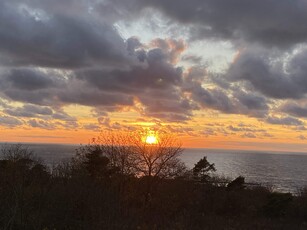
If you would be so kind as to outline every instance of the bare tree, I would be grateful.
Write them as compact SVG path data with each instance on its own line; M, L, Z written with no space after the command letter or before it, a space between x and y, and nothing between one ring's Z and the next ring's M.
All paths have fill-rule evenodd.
M124 133L118 132L119 133L111 132L104 132L97 138L93 138L88 145L82 146L77 150L77 156L74 160L80 161L84 161L86 156L89 154L93 154L95 153L108 158L110 167L117 168L119 173L123 175L133 175L133 176L137 174L135 165L137 157L133 147L132 148L131 141L132 140L131 136Z
M160 133L157 137L157 143L153 144L149 144L143 141L142 140L142 134L135 135L132 143L136 158L135 163L135 167L138 173L138 176L143 176L165 178L172 178L180 175L185 171L185 166L179 158L183 151L181 144L174 136L164 133Z
M82 161L82 159L88 153L92 153L97 152L106 157L110 160L110 165L119 169L119 172L124 175L133 175L139 177L148 176L148 177L171 178L181 175L184 171L185 167L183 163L179 158L183 150L179 141L171 135L163 133L157 134L157 143L149 144L144 141L144 136L149 134L145 132L116 132L104 132L97 138L93 138L89 144L81 147L78 151L78 159Z
M156 134L157 141L150 144L146 142L146 136L150 134L146 132L102 132L99 138L92 139L91 143L80 148L76 159L82 162L88 162L89 155L96 155L95 159L98 159L97 154L108 158L110 167L117 168L119 173L125 176L129 175L139 178L143 178L145 183L144 191L145 199L145 204L149 204L150 199L154 189L161 179L174 178L182 175L187 171L184 163L178 158L183 151L183 150L179 141L174 136L164 133ZM121 191L125 185L124 180L120 180ZM92 167L98 167L94 162L92 166L87 165L89 170ZM107 165L102 165L103 169L107 167Z

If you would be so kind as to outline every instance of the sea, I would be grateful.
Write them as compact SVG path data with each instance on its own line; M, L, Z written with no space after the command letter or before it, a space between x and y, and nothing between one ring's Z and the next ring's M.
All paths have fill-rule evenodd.
M215 164L216 174L231 179L241 176L245 177L246 182L253 183L259 183L264 186L266 186L275 191L284 192L289 192L297 194L302 188L307 187L307 153L277 152L262 152L238 150L208 149L184 149L183 153L180 157L186 164L189 168L193 168L194 164L198 162L202 157L206 156L208 161ZM76 151L80 146L76 145L50 144L23 144L23 146L33 151L35 155L44 161L48 165L53 165L63 161L71 159L75 155Z

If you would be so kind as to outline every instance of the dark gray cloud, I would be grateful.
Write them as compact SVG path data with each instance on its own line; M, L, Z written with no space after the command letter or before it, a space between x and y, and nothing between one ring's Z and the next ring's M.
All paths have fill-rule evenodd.
M93 106L104 105L133 105L133 97L121 94L117 92L105 92L93 87L89 87L86 82L75 79L71 76L66 77L60 76L55 76L52 71L47 71L47 72L34 69L22 69L13 70L7 75L1 78L0 75L0 89L4 97L12 100L39 105L48 106L58 106L70 104L77 104Z
M64 105L71 104L75 104L89 106L97 106L112 107L117 105L128 106L133 106L133 96L118 92L106 92L99 89L95 87L90 87L87 83L83 81L79 81L71 80L67 87L57 92L57 99L59 103L63 103Z
M70 104L76 104L90 106L94 106L106 111L114 111L119 106L134 106L136 100L144 106L143 113L146 115L172 121L187 120L191 118L193 108L197 107L184 97L181 90L183 73L181 68L177 67L172 63L176 61L182 49L182 43L171 40L163 41L160 39L154 41L150 46L154 46L147 51L143 50L143 56L142 65L134 65L125 70L121 69L115 69L95 68L79 70L60 76L57 71L25 68L16 68L5 72L0 79L1 85L0 89L4 97L11 100L45 106L59 107ZM11 109L6 111L11 114L33 116L33 114L25 114L25 109ZM52 117L57 119L62 116L55 113ZM140 44L134 37L134 44ZM133 45L130 50L135 50ZM133 55L139 55L135 51Z
M200 135L203 135L207 137L212 136L216 136L220 134L224 135L222 136L227 136L231 134L235 134L230 132L229 131L222 127L207 127L202 131L201 130Z
M118 122L112 122L110 118L108 117L100 117L96 120L98 120L98 124L97 125L99 124L100 130L104 130L102 129L109 130L115 130L128 131L132 131L136 130L136 127L131 126L122 124Z
M0 126L13 127L19 126L23 124L24 123L20 120L14 117L2 115L0 115Z
M227 127L230 130L236 132L265 132L265 130L263 129L259 129L251 127L240 127L240 126L238 127L231 125Z
M257 137L254 133L248 132L243 134L240 136L243 138L257 138Z
M248 93L240 91L235 93L236 97L242 105L246 106L248 110L268 110L268 103L266 98L262 96L256 95L252 93Z
M307 49L293 45L307 41L307 28L302 22L307 19L307 3L303 0L286 1L218 0L165 1L155 0L106 0L102 1L80 0L49 1L45 0L29 0L21 1L0 1L0 63L2 67L0 75L0 97L8 101L16 101L26 103L26 105L16 108L1 103L4 113L9 116L35 118L28 121L30 126L51 129L59 125L74 128L79 126L75 118L64 112L63 107L72 104L90 106L100 114L116 111L123 106L132 107L141 114L167 121L184 122L192 118L195 110L210 109L229 114L241 114L261 119L273 124L302 126L304 122L292 117L268 117L273 108L271 99L297 99L304 98L307 91L306 65ZM240 46L245 46L225 74L215 75L206 71L201 57L186 54L181 57L188 44L181 40L156 38L148 44L143 44L136 36L124 40L113 25L119 20L133 21L150 8L163 13L174 22L190 29L195 39L215 39L230 40L235 44L244 41ZM288 103L277 111L297 117L306 117L307 111L302 105ZM186 71L177 65L179 60L197 65ZM57 123L51 123L43 119L57 119ZM114 123L112 128L123 126ZM278 49L265 49L268 47L278 47ZM297 48L294 53L293 47Z
M139 0L138 4L144 7L152 7L162 12L167 16L182 24L191 26L191 34L196 39L216 38L234 40L245 40L251 42L261 43L270 46L274 46L283 47L306 41L307 37L307 28L304 23L307 19L307 4L305 0L299 0L285 1L273 0L267 1L261 0L257 1L251 0L192 0L188 1L180 0L171 0L167 1L159 0Z
M71 116L65 112L60 110L58 111L56 111L52 113L52 118L55 119L64 121L69 122L71 122L73 125L73 122L75 122L78 120L76 118Z
M260 128L255 127L257 126L242 124L244 123L241 123L237 125L231 125L227 126L227 129L235 133L244 133L240 135L240 136L244 138L268 138L268 137L270 138L274 136L269 133L268 134L268 130Z
M202 74L196 69L196 74L194 70L193 70L186 76L183 87L185 91L190 93L193 101L199 104L202 108L213 109L219 111L223 113L232 114L244 114L253 117L264 117L268 113L269 109L268 102L266 98L260 95L250 92L248 93L241 90L232 90L228 91L217 87L207 89L201 85L203 81L206 76L202 76L197 75L197 73Z
M205 128L205 129L202 133L203 135L207 137L212 136L216 136L218 133L212 128Z
M251 48L241 52L240 54L230 67L226 74L226 80L238 82L244 82L255 89L259 92L269 97L279 99L284 99L291 98L295 99L302 98L307 92L307 85L306 74L307 66L305 62L307 55L307 49L300 49L290 60L280 59L277 55L282 53L278 53L274 55L270 55L270 53L264 50L255 49Z
M91 123L83 125L83 128L88 130L95 131L101 131L101 126L97 125L99 124L94 123Z
M9 87L11 86L18 89L23 90L34 90L53 87L56 86L55 79L54 79L47 75L37 71L33 71L29 69L12 69L5 78L6 82L9 84L5 86L5 87ZM3 83L2 87L4 87Z
M193 89L191 91L193 95L192 96L193 100L199 102L203 108L210 108L216 110L226 113L234 113L235 111L235 105L234 105L232 100L231 99L226 93L221 90L217 89L207 90L199 85L195 85Z
M135 67L129 71L125 71L117 70L113 71L95 70L91 70L87 71L77 72L77 78L87 82L92 85L102 90L109 91L115 91L128 92L126 93L144 90L151 88L163 89L173 85L177 85L180 83L181 77L182 72L180 68L175 68L171 65L160 61L159 57L156 57L157 62L153 62L149 61L148 67Z
M306 118L307 116L307 106L302 106L294 102L288 102L281 106L280 110L285 113L289 114L293 116L299 117L303 117Z
M54 98L53 91L55 91L59 88L63 88L66 84L66 80L62 77L55 75L53 71L46 71L46 72L28 68L15 68L4 72L0 77L0 92L7 98L13 100L29 103L43 105L52 105Z
M183 48L182 43L171 40L154 40L152 44L153 48L143 53L145 66L134 66L129 70L118 70L106 71L101 69L76 72L76 80L86 82L90 88L94 88L105 93L116 93L115 98L122 94L125 98L134 97L145 106L143 111L144 115L150 116L170 121L188 120L192 114L191 111L196 107L192 103L183 96L180 88L183 81L182 77L183 75L182 69L173 65ZM139 45L140 43L134 38L132 43Z
M287 116L289 117L270 117L266 118L266 122L270 123L271 124L278 125L295 126L300 126L304 125L304 121L303 123L301 120L291 117Z
M75 129L75 130L79 128L79 123L76 121L72 120L68 120L63 123L58 123L58 125L60 125L66 129L71 129L69 130L74 129Z
M5 109L3 112L12 116L21 117L36 117L42 115L52 115L53 113L52 109L51 109L47 107L42 107L34 105L25 105L22 107L13 108L9 109Z
M125 41L120 36L113 26L106 21L100 19L96 20L95 15L90 13L93 2L79 2L71 0L64 3L62 10L58 1L51 3L47 1L28 1L22 2L16 1L1 3L0 16L0 49L3 55L1 63L7 66L16 66L10 70L6 70L0 78L2 96L9 100L45 106L61 107L70 104L76 104L90 106L96 106L108 110L118 106L133 106L135 98L145 106L144 113L151 116L181 119L188 119L191 114L189 104L178 89L182 80L182 70L174 65L180 54L185 48L183 41L157 39L153 40L148 49L144 50L143 46L137 38L133 37ZM67 74L60 73L61 76L57 76L58 71L44 70L33 68L15 68L21 65L30 65L36 67L45 67L73 69L77 67L79 69ZM26 114L25 108L6 110L8 114L34 116L34 114ZM164 111L155 111L157 104L163 104ZM32 125L44 127L39 122L33 120ZM82 8L87 10L84 15L79 14ZM60 118L60 114L53 114L53 118ZM71 5L71 10L64 9Z
M51 122L38 119L32 119L27 122L29 126L33 127L34 128L40 128L50 130L52 130L56 128L56 125L55 124Z
M84 8L84 14L71 15L64 12L50 12L42 10L40 15L34 13L38 11L32 3L28 6L24 3L15 1L7 2L0 2L0 46L2 65L34 65L59 68L79 68L83 66L99 65L112 66L126 65L130 58L126 49L126 43L112 26L102 22L89 15Z

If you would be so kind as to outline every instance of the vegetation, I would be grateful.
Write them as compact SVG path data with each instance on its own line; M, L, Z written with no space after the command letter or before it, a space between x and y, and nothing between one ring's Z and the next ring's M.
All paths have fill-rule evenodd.
M148 145L125 136L117 135L106 139L102 138L93 140L91 144L81 147L74 158L68 162L64 162L50 169L32 155L30 150L24 148L20 145L4 146L0 163L0 229L107 229L307 229L307 189L301 191L298 196L273 192L261 186L250 187L246 185L243 176L227 183L218 183L218 179L211 174L215 171L214 164L210 164L206 158L201 159L192 170L187 169L178 157L182 151L181 146L169 137L155 145Z

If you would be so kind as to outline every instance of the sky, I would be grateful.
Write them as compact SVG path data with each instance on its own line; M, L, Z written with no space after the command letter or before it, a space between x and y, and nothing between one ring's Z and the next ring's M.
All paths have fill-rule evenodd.
M141 129L171 133L181 140L184 147L284 151L307 151L307 12L307 0L105 0L0 0L0 142L77 143L84 143L104 130L132 132Z

